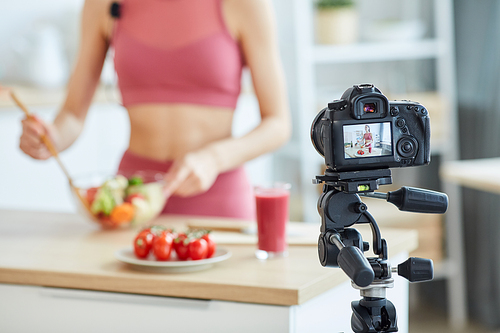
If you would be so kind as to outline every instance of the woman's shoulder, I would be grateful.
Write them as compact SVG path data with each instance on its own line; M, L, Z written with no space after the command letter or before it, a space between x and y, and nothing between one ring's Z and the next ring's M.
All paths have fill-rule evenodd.
M246 31L252 33L264 27L264 30L268 28L268 23L272 21L273 14L271 0L222 0L224 8L230 22L234 22L234 26L237 27L236 31L241 32Z
M120 1L112 0L85 0L83 5L89 9L95 10L100 9L104 9L104 8L108 9L112 6L110 5L115 2L120 3Z
M100 30L107 39L109 36L109 27L112 26L112 22L111 7L114 2L119 3L119 1L113 0L85 0L83 8L82 25L83 23L84 27L98 26Z
M102 20L111 18L111 7L113 3L120 3L120 1L110 0L85 0L83 10L91 15L95 18Z
M271 3L271 0L223 0L225 6L234 10L239 14L244 15L244 14L251 15L262 13L262 11L268 9Z

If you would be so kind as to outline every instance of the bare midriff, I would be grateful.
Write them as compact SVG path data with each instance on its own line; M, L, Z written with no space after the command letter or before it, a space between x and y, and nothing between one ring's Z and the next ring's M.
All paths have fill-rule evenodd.
M180 157L189 152L199 150L209 143L231 137L233 114L233 110L228 108L185 104L146 104L142 105L134 105L127 108L130 120L130 134L129 151L140 156L157 160L172 160Z

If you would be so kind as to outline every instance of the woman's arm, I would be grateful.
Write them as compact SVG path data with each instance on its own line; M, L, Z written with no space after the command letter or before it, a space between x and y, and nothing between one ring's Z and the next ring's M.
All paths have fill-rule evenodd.
M23 119L23 131L20 142L20 148L27 154L34 158L41 159L46 159L50 157L50 153L40 139L42 133L48 134L59 151L66 149L73 143L82 131L87 112L99 81L101 71L109 44L107 37L107 29L109 29L109 1L97 0L86 0L82 10L80 45L76 65L69 80L67 88L67 95L62 107L55 119L53 124L44 124L40 119Z
M81 28L81 39L79 52L76 65L68 84L68 94L60 112L56 118L54 123L61 137L59 149L63 150L70 146L76 139L81 132L87 113L100 78L103 65L109 45L107 30L111 21L109 14L109 9L110 1L96 0L86 0L83 8Z
M242 137L216 142L208 147L216 156L220 173L229 170L254 158L279 148L289 140L291 133L291 123L284 75L279 54L274 15L271 5L269 0L241 0L228 2L233 6L234 17L239 23L237 31L246 63L251 73L255 93L259 103L261 118L261 122L253 131Z
M236 36L240 42L247 65L251 72L255 93L259 103L261 118L260 124L248 134L238 138L230 138L212 143L200 150L187 155L180 161L175 162L167 179L172 181L171 188L177 195L186 196L193 195L207 190L214 182L218 174L229 170L259 156L277 149L288 141L291 135L291 122L283 71L279 55L274 16L269 0L226 0L224 7L228 24L234 23Z

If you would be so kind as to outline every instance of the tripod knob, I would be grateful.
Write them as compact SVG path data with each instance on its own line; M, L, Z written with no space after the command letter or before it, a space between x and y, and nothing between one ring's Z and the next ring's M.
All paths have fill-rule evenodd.
M348 246L341 249L337 258L339 266L352 280L357 286L362 287L366 287L372 283L375 277L374 272L370 264L359 248L352 246Z
M411 282L416 282L429 281L433 279L433 263L431 259L419 258L414 257L410 257L409 259L402 263L398 265L397 270L398 275L402 276Z

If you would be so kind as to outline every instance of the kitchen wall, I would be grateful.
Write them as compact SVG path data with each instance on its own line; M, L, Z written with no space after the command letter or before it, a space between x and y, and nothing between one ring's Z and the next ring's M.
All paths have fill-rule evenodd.
M23 87L38 87L40 97L46 92L63 89L69 74L77 49L80 13L83 0L50 0L41 2L32 0L19 0L15 2L5 1L0 2L0 85L15 85ZM13 106L0 107L0 175L3 180L0 186L0 209L24 209L74 212L76 208L63 173L53 159L46 161L36 161L23 154L18 148L21 131L21 121L24 116L21 111ZM94 103L89 112L84 131L75 144L66 151L61 154L61 159L73 177L94 172L111 172L116 169L122 153L126 148L128 141L129 122L125 110L115 102L113 95L110 91L104 101ZM258 104L250 88L251 83L247 72L245 72L243 93L240 98L236 112L233 133L238 136L245 134L258 124L259 120ZM272 155L269 154L247 163L246 167L254 184L272 181ZM62 100L49 105L33 105L29 108L43 119L49 121L53 119ZM101 80L112 88L116 83L110 56L104 68Z
M0 208L75 212L74 202L64 175L54 159L43 161L34 160L22 153L18 147L21 130L20 122L25 117L17 108L5 108L0 110L0 150L1 154L0 171L3 181L0 187ZM120 154L126 147L128 136L128 119L125 112L118 107L114 107L103 105L95 105L90 110L84 131L75 144L61 155L61 160L73 177L82 176L89 173L111 171L116 168ZM56 107L31 107L32 111L37 113L43 120L50 120L55 116Z
M56 89L65 84L74 60L78 42L80 11L84 0L19 0L0 2L0 82ZM11 207L31 209L56 209L73 210L61 172L53 161L43 162L32 161L20 153L17 147L22 116L17 109L0 109L0 154L0 172L8 175L9 183L0 189L0 207ZM123 110L115 104L106 103L92 106L84 134L73 147L63 154L63 160L68 160L68 167L73 175L81 170L114 169L121 152L126 145L128 124ZM276 16L280 49L289 91L289 101L293 114L298 115L297 98L302 92L297 90L296 74L298 60L295 55L294 14L291 0L272 0ZM292 158L286 154L270 154L246 164L254 184L275 179L292 183L292 207L301 207L299 158ZM251 84L247 77L244 81L245 87L235 116L234 135L241 135L252 129L259 121L257 102L251 92ZM318 74L319 81L326 80L330 82L336 77L355 77L366 72L366 66L344 66L345 70L340 73L327 68L321 68ZM399 14L382 10L390 7L390 0L377 0L377 5L370 5L372 0L359 0L367 12L361 14L365 17L374 18ZM116 81L111 62L106 61L102 81L113 86ZM58 103L50 106L32 108L48 119L54 117ZM424 16L412 10L415 0L404 0L404 17ZM342 91L348 87L344 84L336 90L320 91L321 96L328 100L339 98L338 89ZM294 137L299 137L297 129L303 127L298 122L299 116L294 116ZM102 141L102 130L108 126L117 126L109 130L106 141ZM302 219L302 211L292 212L292 219ZM37 195L55 187L51 194L41 197ZM388 76L383 72L373 74L382 79ZM31 178L27 178L26 174L38 175ZM98 159L99 164L89 162ZM363 19L361 23L366 24L367 20Z
M45 1L25 0L0 2L0 81L34 83L47 86L61 85L68 75L68 70L76 52L78 39L79 13L84 0L49 0ZM45 74L46 78L41 77Z

